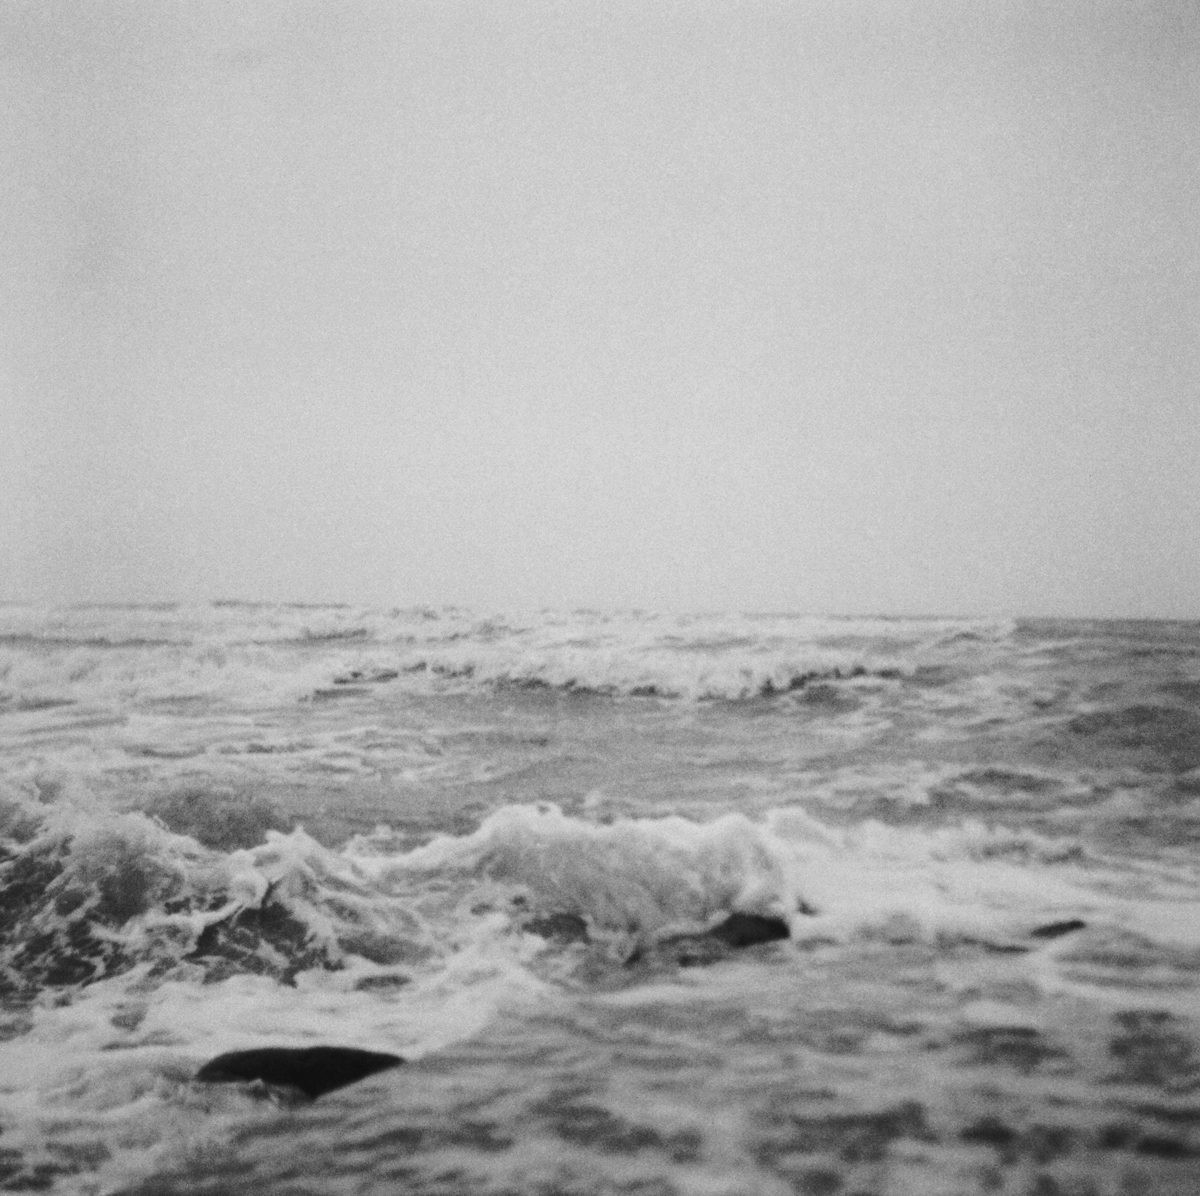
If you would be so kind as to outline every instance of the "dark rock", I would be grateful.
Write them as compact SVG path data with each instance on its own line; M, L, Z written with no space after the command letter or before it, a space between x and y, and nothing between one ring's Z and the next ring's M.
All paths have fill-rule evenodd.
M679 966L688 967L712 964L726 957L729 951L788 938L790 934L787 922L780 917L736 912L704 933L676 935L662 940L653 948L653 957L674 961ZM647 957L646 949L639 946L623 961L626 967L644 962Z
M1079 919L1070 919L1041 925L1030 932L1032 938L1048 940L1057 938L1086 928L1087 923Z
M405 1061L396 1055L332 1046L317 1046L306 1048L263 1048L222 1054L207 1063L197 1072L195 1080L206 1083L247 1083L257 1081L273 1087L295 1090L313 1099L382 1071L398 1066Z
M709 936L732 948L738 949L767 942L790 938L790 931L786 922L780 917L735 912L708 932Z

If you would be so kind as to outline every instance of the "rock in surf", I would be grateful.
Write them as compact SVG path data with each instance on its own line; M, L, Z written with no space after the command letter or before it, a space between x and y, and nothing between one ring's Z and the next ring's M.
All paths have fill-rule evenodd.
M369 1076L401 1065L405 1061L397 1055L336 1046L316 1046L304 1048L269 1047L222 1054L206 1063L196 1075L195 1080L206 1083L248 1083L259 1082L272 1088L294 1091L312 1099L359 1081Z

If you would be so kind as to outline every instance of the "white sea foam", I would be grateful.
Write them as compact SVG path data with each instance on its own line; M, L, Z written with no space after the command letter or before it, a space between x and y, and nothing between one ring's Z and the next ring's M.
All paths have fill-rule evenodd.
M542 804L497 809L466 835L442 835L415 849L398 849L386 828L334 850L298 831L270 833L256 846L221 852L166 830L145 815L106 813L68 799L48 808L9 790L10 852L54 852L60 865L39 915L44 930L64 894L79 893L134 965L74 992L70 1002L36 1001L22 1033L0 1044L0 1104L9 1148L34 1161L47 1150L107 1153L87 1177L63 1178L59 1191L100 1192L150 1168L185 1166L189 1151L219 1151L232 1125L260 1115L238 1095L193 1090L187 1080L204 1058L230 1049L330 1041L419 1058L477 1034L504 1010L524 1016L567 999L538 961L557 949L523 927L537 910L582 916L615 969L630 946L705 929L733 910L783 915L801 952L819 944L920 943L952 950L973 944L1032 948L1028 977L1048 990L1079 991L1092 967L1086 947L1038 946L1030 932L1052 919L1082 918L1103 948L1133 934L1175 951L1200 952L1200 908L1189 869L1158 869L1121 889L1122 868L1071 840L966 823L929 829L868 822L849 829L830 828L797 806L779 807L756 819L730 813L707 821L646 817L597 823ZM326 949L329 966L302 967L289 986L271 975L235 974L205 982L186 959L206 928L273 906L304 927L303 943L261 929L265 951ZM372 958L380 942L409 943L400 963Z
M732 813L705 823L682 818L619 819L603 825L568 816L553 806L516 806L498 810L467 836L442 836L406 854L372 854L368 840L347 845L358 866L386 886L420 875L496 881L527 893L539 908L580 914L599 930L647 937L706 927L733 910L784 915L797 938L848 941L861 936L936 942L972 939L1001 945L1022 942L1041 923L1074 918L1135 930L1168 944L1200 948L1200 908L1189 888L1196 876L1158 875L1151 892L1125 896L1112 892L1128 875L1127 866L1084 849L1078 839L996 828L976 820L930 829L889 826L872 820L845 830L830 829L798 807L777 808L758 820Z
M728 1108L731 1123L705 1137L703 1162L659 1160L683 1187L724 1159L716 1190L745 1163L766 1075L798 1100L796 1072L817 1050L820 1082L871 1102L880 1085L924 1075L936 1093L978 1025L1013 1034L1035 1075L1016 1075L1018 1102L1066 1091L1055 1069L1068 1052L1118 1067L1115 1043L1161 1037L1185 1084L1183 1042L1195 1017L1200 948L1193 723L1195 657L1157 658L1132 680L1121 640L1095 632L1078 663L1066 633L1051 655L1007 622L532 612L526 615L224 605L220 607L46 612L0 607L0 766L0 959L6 996L0 1034L0 1177L93 1194L236 1150L234 1129L278 1113L246 1095L189 1082L202 1060L232 1048L336 1042L469 1069L461 1084L514 1083L505 1050L541 1069L543 1047L564 1052L535 1082L548 1106L574 1081L575 1035L600 1077L581 1104L621 1117L623 1093L662 1093L622 1051L691 1064L699 1054L718 1093L702 1108L674 1089L680 1126ZM546 1177L569 1128L504 1096L505 1175ZM783 917L792 941L688 968L683 947L736 911ZM1052 1011L1065 1005L1134 1019L1053 1043ZM483 1176L494 1160L462 1141L426 1150L423 1167L454 1159ZM600 1005L632 1020L593 1040ZM643 1153L617 1159L631 1183ZM942 1134L946 1150L961 1144L961 1121ZM841 1057L862 1021L865 1046ZM598 1156L575 1142L579 1167ZM1003 1058L987 1074L1004 1086Z
M10 862L0 865L0 883L8 879L10 908L40 934L92 925L101 969L117 959L185 960L207 930L250 911L274 910L284 923L255 929L266 952L307 950L315 962L440 966L478 926L469 910L518 895L539 911L579 915L598 933L646 940L672 932L702 929L732 911L778 914L788 920L796 937L848 939L876 932L932 940L960 937L1007 940L1055 918L1078 918L1128 929L1165 943L1200 948L1200 905L1192 899L1195 869L1108 859L1073 835L1050 835L989 825L973 819L934 827L894 826L870 820L840 830L823 824L799 806L782 806L755 817L731 813L707 820L678 817L624 817L598 822L545 804L502 806L466 835L443 834L416 848L398 850L389 830L352 839L340 849L324 846L300 829L285 833L263 826L261 843L232 850L210 849L141 812L117 812L86 792L57 790L51 805L10 785L3 806ZM8 950L19 969L31 967L25 943L10 930ZM16 877L38 875L44 893Z
M786 691L815 678L900 675L930 654L940 660L1004 637L1012 630L1005 622L819 619L576 614L480 617L453 610L431 619L428 612L354 609L220 606L213 608L74 608L52 613L11 606L0 611L0 701L37 706L60 701L122 705L204 698L260 706L298 701L340 683L386 680L401 687L539 685L604 693L735 700Z

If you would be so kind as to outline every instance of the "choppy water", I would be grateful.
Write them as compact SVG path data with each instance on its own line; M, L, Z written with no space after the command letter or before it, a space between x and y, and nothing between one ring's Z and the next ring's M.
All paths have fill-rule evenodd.
M0 611L0 1189L90 1193L846 1193L1188 1194L1200 1187L1200 624L547 614L485 618L461 611L227 606ZM401 1053L408 1064L303 1106L191 1081L204 1059L235 1048L322 1042ZM791 939L733 953L694 936L734 911L782 915Z

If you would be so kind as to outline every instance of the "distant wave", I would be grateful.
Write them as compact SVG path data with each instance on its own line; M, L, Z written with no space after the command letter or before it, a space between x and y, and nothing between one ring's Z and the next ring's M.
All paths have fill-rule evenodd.
M993 622L930 620L871 620L546 612L529 615L480 615L450 608L393 610L224 603L200 608L36 610L23 608L0 612L0 688L12 701L151 701L204 695L254 706L336 694L386 681L397 688L544 689L571 694L680 700L743 701L794 695L823 684L892 683L988 647L1006 628Z
M589 660L574 652L566 657L533 656L526 660L420 658L402 665L403 674L425 673L448 682L473 682L490 687L534 690L543 689L583 695L731 701L777 697L798 692L815 683L866 680L894 681L903 677L905 670L898 666L871 667L862 663L797 665L788 661L736 661L690 668L687 662L616 660L602 656ZM400 675L399 671L383 671L360 674L366 680L391 680Z
M21 648L70 648L133 649L165 647L177 642L169 639L139 636L128 637L83 635L75 636L16 632L12 633L0 633L0 645Z

